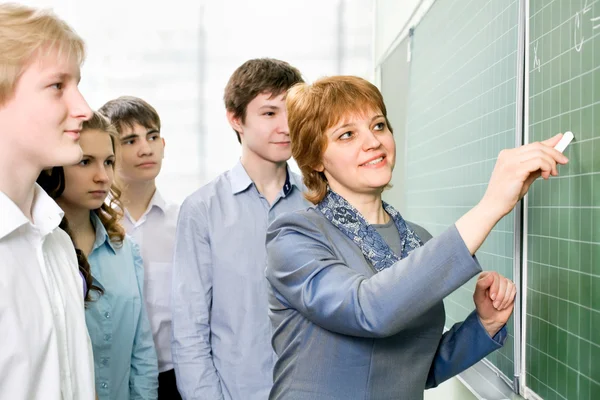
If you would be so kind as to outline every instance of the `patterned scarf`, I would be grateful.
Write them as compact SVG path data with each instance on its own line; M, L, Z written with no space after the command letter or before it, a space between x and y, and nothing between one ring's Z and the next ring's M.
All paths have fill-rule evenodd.
M341 196L329 189L327 195L316 207L328 220L356 244L361 250L364 256L378 272L392 265L401 259L407 257L409 253L422 245L420 238L406 223L400 214L389 204L382 202L384 210L393 218L401 239L401 253L399 257L395 254L373 226L369 224L357 210Z

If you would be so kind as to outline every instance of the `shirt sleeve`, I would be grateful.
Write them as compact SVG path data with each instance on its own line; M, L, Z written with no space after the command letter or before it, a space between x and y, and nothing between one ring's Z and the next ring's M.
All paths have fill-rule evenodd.
M342 334L363 337L388 337L401 331L414 319L432 307L479 272L481 268L475 257L471 256L455 226L430 241L390 267L368 277L347 265L334 251L331 244L314 222L302 213L288 213L278 219L270 226L267 236L267 251L268 261L266 276L273 288L276 298L285 305L295 309L312 322L328 330Z
M131 361L130 388L130 399L156 400L158 396L158 364L156 352L145 304L143 293L144 273L143 266L143 262L138 245L131 240L132 251L138 288L141 301L141 307L137 323L133 346Z
M176 234L172 284L172 353L178 388L183 399L223 399L220 380L213 362L211 343L211 321L210 312L212 304L212 269L210 245L206 215L202 205L189 198L183 204L180 210Z
M482 359L492 352L502 347L507 337L507 330L505 325L492 339L487 332L480 321L475 310L464 321L456 324L442 336L441 340L433 360L426 384L426 388L431 388L435 387L446 380L462 372Z

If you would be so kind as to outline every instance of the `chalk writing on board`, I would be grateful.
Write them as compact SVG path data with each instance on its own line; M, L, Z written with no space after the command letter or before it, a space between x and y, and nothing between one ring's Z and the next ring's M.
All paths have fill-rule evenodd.
M591 18L590 21L591 21L597 25L594 25L592 29L594 30L600 28L600 17L594 17L596 18Z
M538 55L538 42L537 39L534 45L534 64L533 66L534 70L537 69L539 73L541 67L541 63L539 58Z
M583 30L583 16L591 10L591 6L588 5L588 0L586 0L584 6L581 11L577 12L574 17L575 21L574 26L574 40L575 50L579 53L582 49L584 41ZM591 21L595 22L596 18L592 18ZM593 28L596 29L596 27Z

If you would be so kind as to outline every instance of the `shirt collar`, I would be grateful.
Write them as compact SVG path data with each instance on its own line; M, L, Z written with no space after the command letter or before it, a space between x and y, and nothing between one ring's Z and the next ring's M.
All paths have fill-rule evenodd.
M101 246L105 244L112 250L112 252L116 254L115 246L111 240L102 222L96 212L92 211L91 210L90 215L91 222L95 229L96 237L92 250L92 252Z
M239 193L245 190L253 183L251 179L247 173L240 160L236 164L232 169L230 174L232 191L234 195Z
M167 207L167 203L164 199L160 193L158 189L156 189L154 194L150 201L149 205L148 210L152 209L154 206L158 207L161 211L166 212Z
M234 195L244 191L253 183L242 164L239 160L236 165L232 169L230 174L231 180L232 191ZM298 178L291 171L290 173L289 165L286 165L286 180L283 186L283 196L285 197L290 194L294 186L298 189L301 189L301 183L298 182Z
M287 174L286 183L288 188L284 193L285 196L289 195L292 189L292 187L296 187L296 189L303 191L303 183L300 177L291 171L290 172L289 164L287 167ZM285 190L286 186L284 186Z
M34 194L31 212L34 223L33 224L39 231L44 236L48 234L57 228L62 220L64 213L52 198L36 183L34 187ZM18 207L7 195L0 191L0 239L4 237L24 225L31 222L29 220Z
M160 193L157 188L150 201L146 210L142 215L138 221L135 221L131 215L126 207L122 211L124 215L128 220L131 223L135 225L136 224L143 220L146 215L156 206L156 207L165 214L167 210L168 204ZM112 206L117 207L116 204Z

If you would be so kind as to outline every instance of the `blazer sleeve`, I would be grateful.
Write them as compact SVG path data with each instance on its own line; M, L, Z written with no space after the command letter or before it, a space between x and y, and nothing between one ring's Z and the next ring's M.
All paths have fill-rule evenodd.
M372 276L368 277L354 270L336 255L332 245L311 218L325 218L313 211L306 211L285 214L273 222L267 233L267 262L266 276L274 290L274 294L282 304L295 309L312 322L326 329L342 334L361 337L387 337L402 331L411 321L432 307L479 272L481 268L475 257L471 256L455 226L450 228L390 267ZM316 213L309 217L310 212Z
M446 380L462 372L482 359L492 352L502 347L506 341L507 335L507 330L505 325L492 339L486 331L478 317L476 311L473 311L463 322L457 323L448 331L443 335L433 360L426 384L426 389L435 387Z

